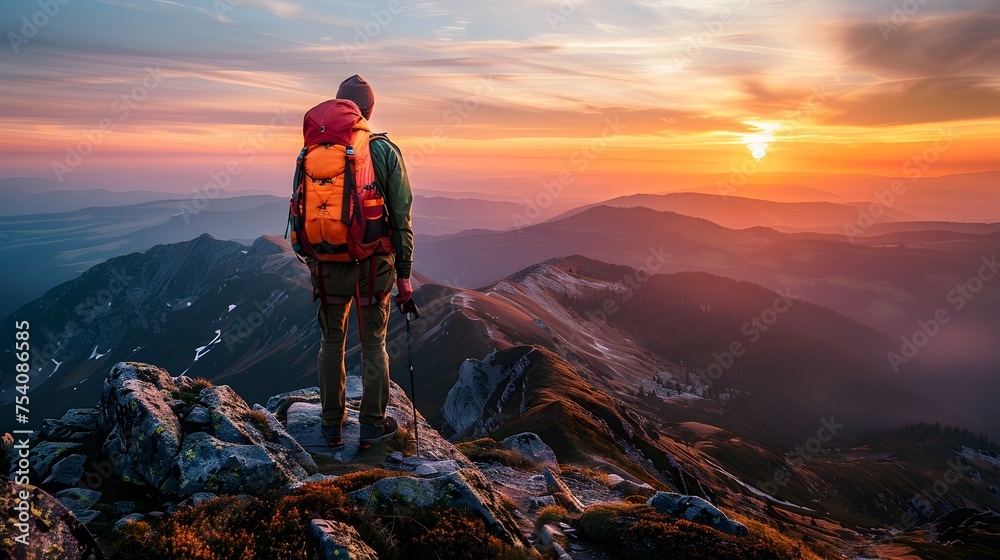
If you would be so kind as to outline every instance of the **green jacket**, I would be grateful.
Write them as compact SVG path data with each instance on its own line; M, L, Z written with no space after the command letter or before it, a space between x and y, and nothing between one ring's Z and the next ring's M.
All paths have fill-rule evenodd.
M395 267L398 278L409 278L411 274L414 247L411 214L413 196L402 156L397 146L386 138L373 138L369 146L376 175L386 200L386 205L392 230L392 241L395 252Z

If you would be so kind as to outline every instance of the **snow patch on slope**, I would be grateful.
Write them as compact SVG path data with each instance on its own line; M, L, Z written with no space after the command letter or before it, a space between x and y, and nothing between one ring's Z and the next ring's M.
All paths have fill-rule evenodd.
M983 453L982 451L976 450L963 446L960 456L970 462L979 461L985 462L995 467L1000 468L1000 457L993 456Z
M210 351L212 346L219 342L221 339L221 330L215 330L215 338L210 342L206 345L195 349L195 354L194 361L196 362L202 357Z
M454 295L450 300L451 304L462 308L463 309L473 309L472 301L473 299L468 293L464 292L459 292Z

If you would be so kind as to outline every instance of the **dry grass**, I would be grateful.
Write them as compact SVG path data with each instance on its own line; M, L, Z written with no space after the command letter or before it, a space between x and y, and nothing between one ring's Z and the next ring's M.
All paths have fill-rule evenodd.
M704 525L664 516L649 506L624 502L610 504L601 504L588 508L580 518L579 525L581 536L601 545L614 557L626 560L657 560L661 558L713 558L719 560L743 560L749 558L764 558L776 560L823 560L820 556L804 544L782 535L772 527L739 517L734 518L747 526L749 534L743 537L730 536Z
M581 467L570 465L561 465L560 468L561 474L565 475L568 474L586 478L600 482L606 486L612 485L608 474L595 468L587 466Z
M214 385L209 379L198 377L200 378L192 378L192 391L199 392L203 389L208 388L214 387Z
M566 521L570 518L568 511L564 508L560 506L549 506L544 508L540 511L535 523L536 530L547 524L551 524Z
M259 410L254 410L244 414L244 419L259 431L264 438L268 440L274 440L276 435L270 425L267 415L263 412Z
M472 461L478 463L498 463L519 470L528 470L536 467L533 463L519 454L505 447L502 443L490 438L482 438L480 439L456 444L456 447Z
M417 452L416 443L412 430L408 427L400 425L396 433L393 437L393 448L401 452L405 455L412 455Z
M350 493L367 487L382 479L403 476L405 475L397 471L392 471L379 468L354 472L340 476L333 482L343 493Z

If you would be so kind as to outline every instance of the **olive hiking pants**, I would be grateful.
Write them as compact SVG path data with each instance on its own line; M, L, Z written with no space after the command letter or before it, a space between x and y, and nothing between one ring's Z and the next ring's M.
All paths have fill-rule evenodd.
M386 338L390 307L390 292L394 277L394 257L390 255L376 255L357 263L322 263L324 288L329 301L319 306L317 317L322 333L318 362L318 373L322 407L321 417L324 425L341 424L346 416L345 386L346 382L345 356L348 325L357 322L357 309L352 307L356 286L360 287L362 327L362 380L363 394L360 406L359 419L361 424L377 426L384 421L389 395L389 366L386 348ZM375 259L375 274L371 304L368 298L372 267L371 259Z

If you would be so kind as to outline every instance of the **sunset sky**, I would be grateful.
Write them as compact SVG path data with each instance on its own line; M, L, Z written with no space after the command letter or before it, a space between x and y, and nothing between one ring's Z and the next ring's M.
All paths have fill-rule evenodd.
M417 187L445 190L531 192L542 181L567 170L583 184L599 176L609 195L670 190L707 184L698 176L729 173L734 166L751 165L768 172L857 173L897 176L906 162L947 137L950 147L925 171L929 176L1000 169L1000 5L995 1L883 0L793 1L774 0L630 1L564 0L331 2L318 0L45 0L7 3L0 18L3 33L0 176L36 176L117 190L147 189L191 192L236 161L240 171L227 188L286 192L301 137L301 113L335 94L340 80L358 72L376 88L373 129L386 130L401 147Z

